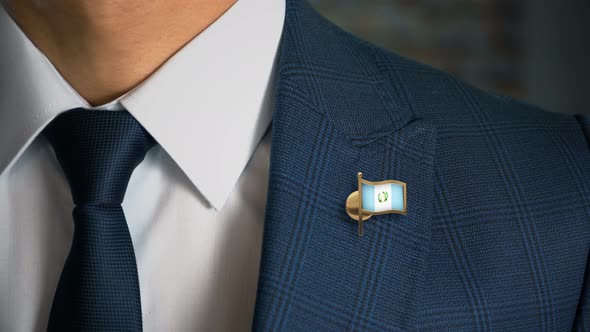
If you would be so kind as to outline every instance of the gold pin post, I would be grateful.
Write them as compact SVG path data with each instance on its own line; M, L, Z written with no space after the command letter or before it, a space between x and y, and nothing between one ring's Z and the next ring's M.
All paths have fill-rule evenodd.
M363 223L362 202L362 172L358 172L357 174L358 182L358 191L359 195L358 204L359 217L358 224L358 231L359 237L363 237Z
M373 215L362 209L362 173L359 172L357 175L358 179L358 191L355 191L349 195L346 201L346 211L349 216L354 220L358 221L358 232L359 236L363 236L363 230L364 222Z

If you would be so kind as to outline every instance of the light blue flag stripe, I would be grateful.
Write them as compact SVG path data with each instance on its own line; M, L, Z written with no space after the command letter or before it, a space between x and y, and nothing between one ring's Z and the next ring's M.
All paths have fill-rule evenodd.
M404 207L403 186L399 184L393 183L391 185L391 209L394 210L400 210L400 211L404 209Z
M362 208L369 211L374 211L375 209L374 192L374 186L372 185L364 184L363 182L362 187Z

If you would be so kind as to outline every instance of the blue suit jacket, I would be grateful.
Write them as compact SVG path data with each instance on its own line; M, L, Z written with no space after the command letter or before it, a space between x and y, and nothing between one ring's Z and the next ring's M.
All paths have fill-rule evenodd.
M410 330L531 331L563 331L590 327L590 286L587 269L590 240L590 154L588 143L589 121L572 116L549 113L509 98L486 93L433 68L400 57L347 34L317 14L303 0L288 0L278 70L277 104L274 117L269 189L259 286L253 329L268 331ZM349 218L343 206L348 195L357 189L356 173L361 171L368 180L396 179L407 183L408 213L375 216L365 223L365 237L358 237L356 223Z

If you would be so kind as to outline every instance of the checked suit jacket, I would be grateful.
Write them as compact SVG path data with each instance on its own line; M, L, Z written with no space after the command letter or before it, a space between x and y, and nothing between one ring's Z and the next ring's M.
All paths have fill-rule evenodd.
M484 92L433 68L411 61L351 36L320 16L304 0L289 0L279 57L268 197L260 275L253 329L259 331L439 331L557 331L588 330L590 324L588 253L590 242L590 153L588 144L590 123L586 118L547 112L513 99ZM390 214L375 216L366 222L363 237L358 236L356 223L347 216L344 206L347 196L357 188L356 174L360 171L370 181L393 179L407 182L407 215Z

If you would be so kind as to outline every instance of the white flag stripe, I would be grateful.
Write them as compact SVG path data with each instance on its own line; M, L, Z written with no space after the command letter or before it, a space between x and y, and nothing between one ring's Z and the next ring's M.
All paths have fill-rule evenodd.
M379 212L391 210L391 198L392 194L391 191L391 186L390 182L385 184L374 185L374 192L375 212Z

